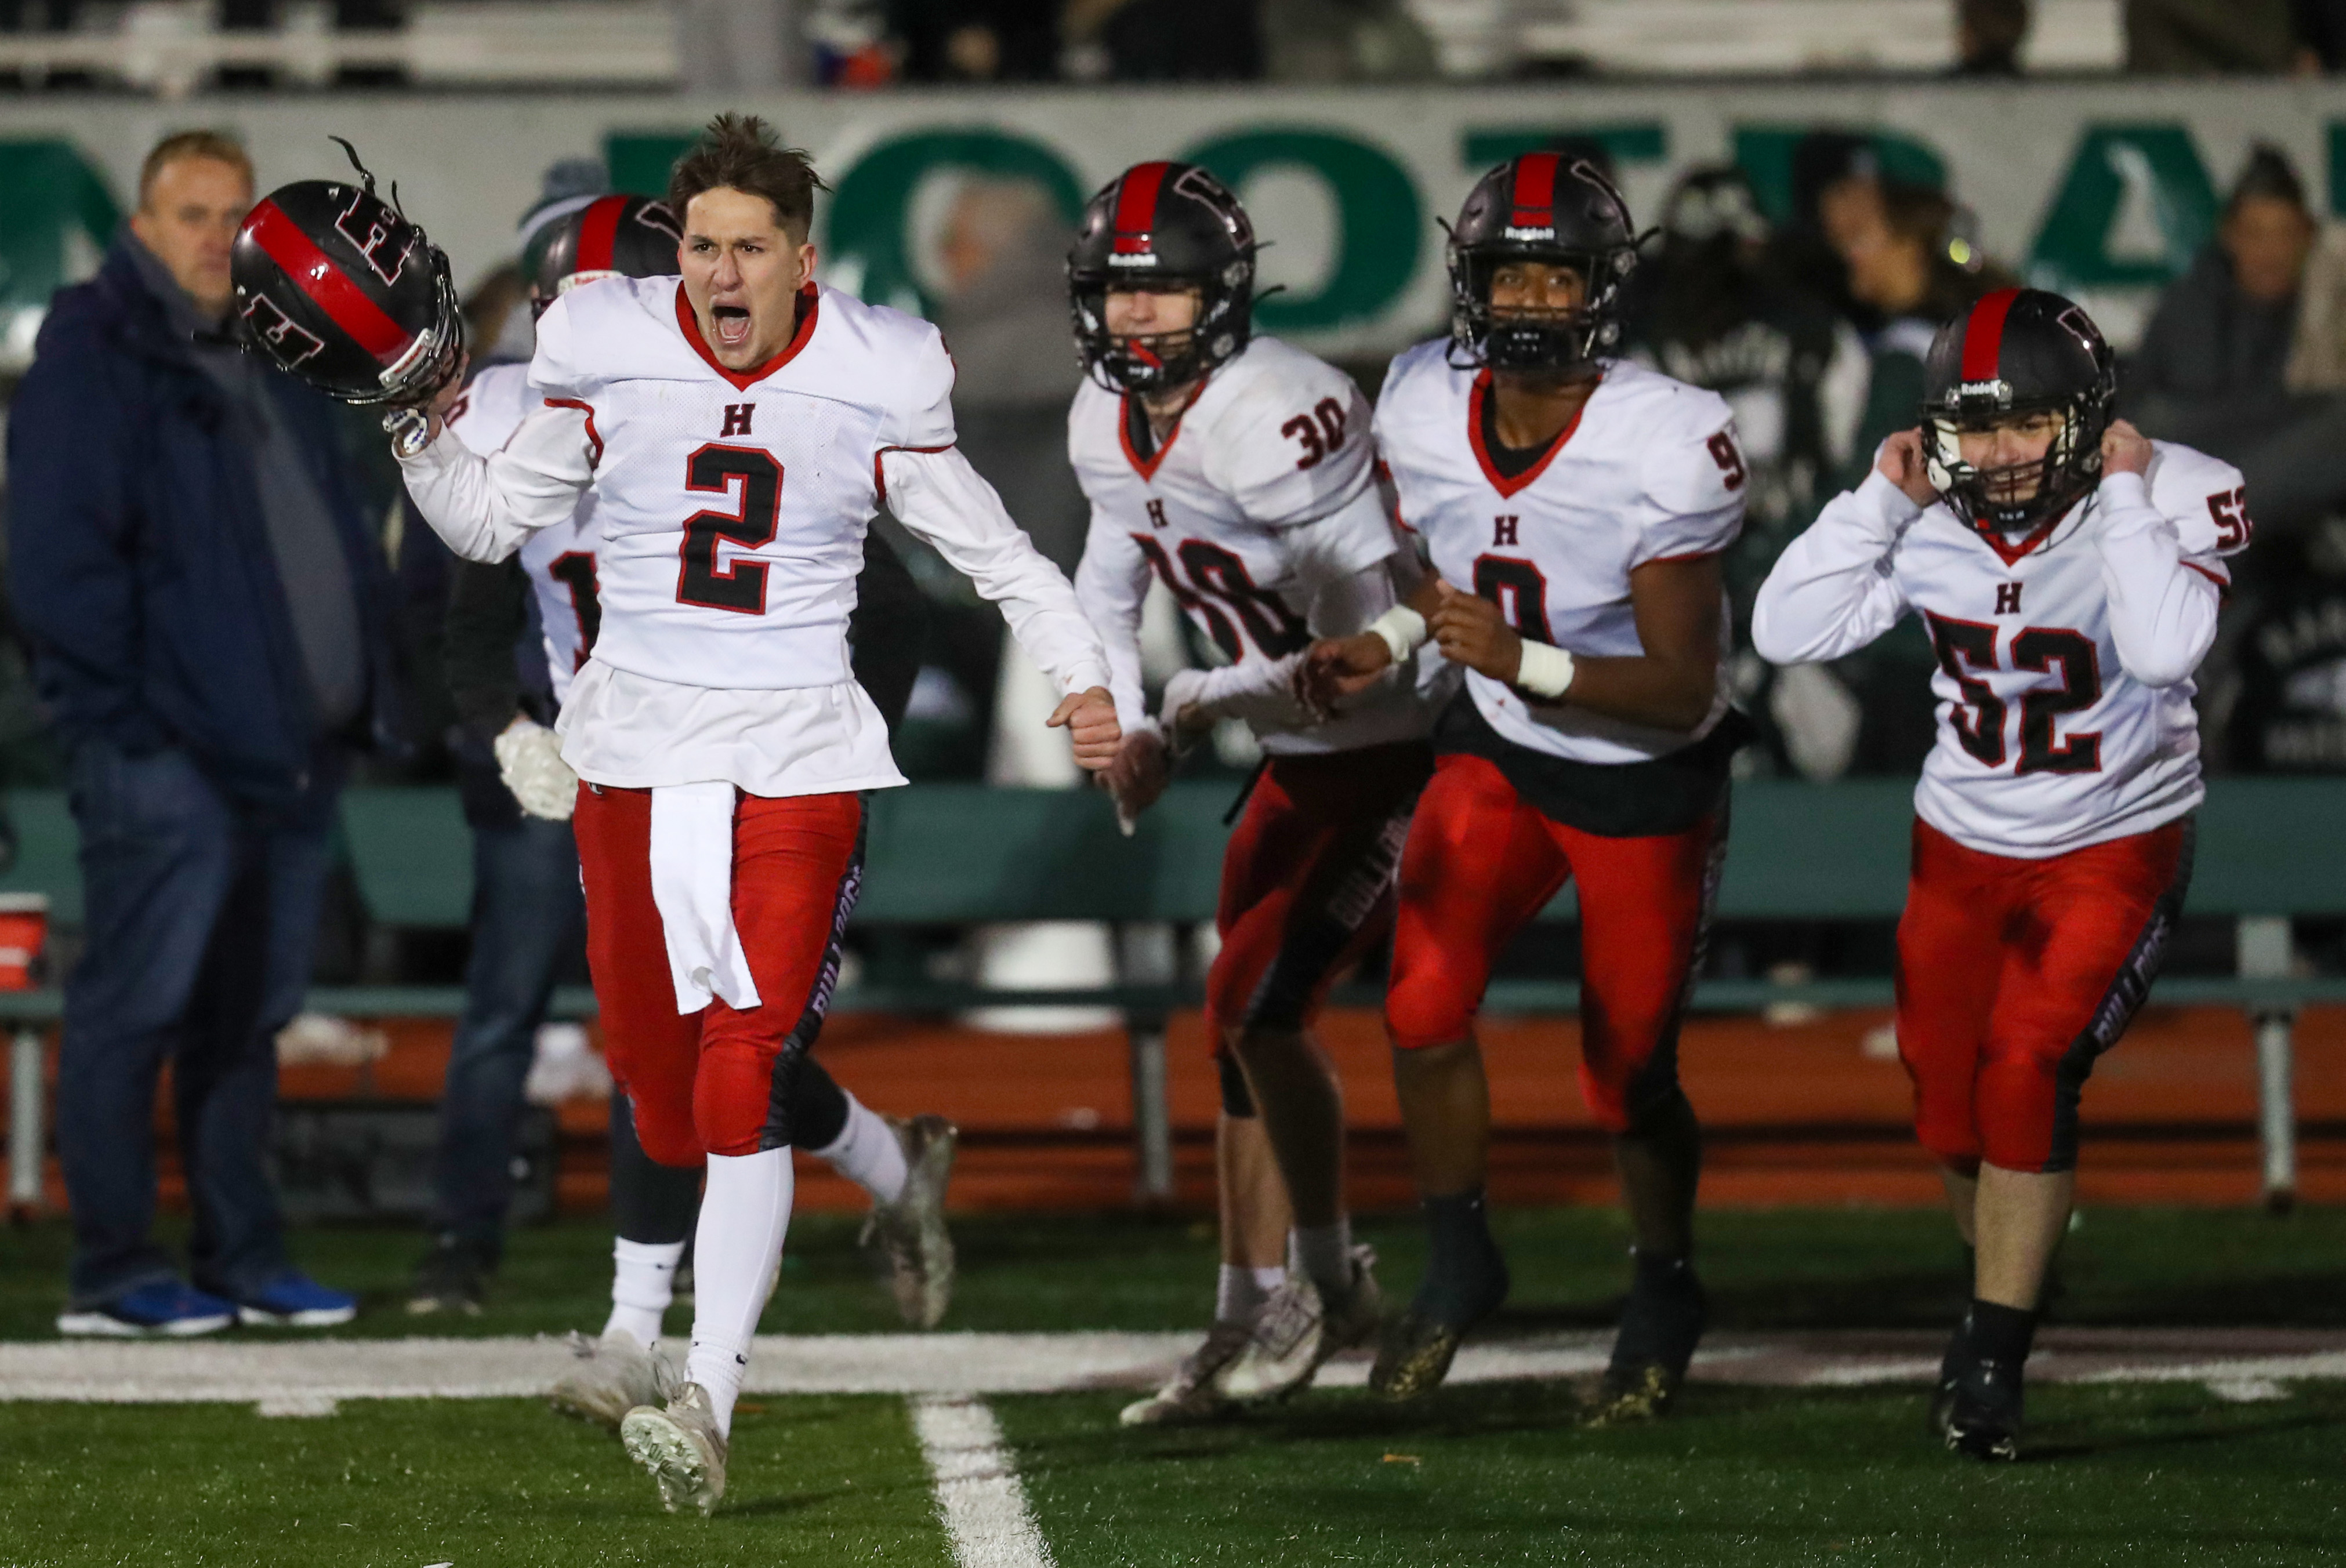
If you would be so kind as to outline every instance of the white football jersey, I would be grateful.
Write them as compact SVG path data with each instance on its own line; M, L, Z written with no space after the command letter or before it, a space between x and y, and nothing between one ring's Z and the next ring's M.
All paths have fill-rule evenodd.
M1759 650L1776 662L1835 657L1873 640L1910 611L1922 618L1937 654L1938 735L1916 792L1917 813L1937 830L1982 852L2035 859L2154 829L2191 810L2203 797L2192 672L2212 639L2218 604L2230 576L2223 558L2245 547L2250 534L2240 473L2229 464L2185 446L2156 442L2147 481L2115 475L2050 526L2017 543L1984 536L1939 503L1919 510L1879 473L1835 500L1777 564L1754 611Z
M558 705L566 698L575 673L586 662L599 616L597 551L600 542L597 493L590 489L581 497L571 521L539 530L522 545L517 555L536 601L554 698ZM484 455L501 449L524 419L544 402L529 387L526 362L494 365L478 372L448 414L447 426L472 450Z
M1315 637L1352 635L1362 625L1336 625L1315 603L1324 586L1387 561L1404 548L1379 484L1368 404L1348 375L1280 341L1256 336L1239 354L1215 371L1163 444L1144 459L1133 441L1129 400L1086 379L1073 399L1068 427L1069 459L1091 506L1091 524L1076 583L1079 599L1109 646L1120 719L1129 730L1145 718L1134 633L1152 574L1230 664L1280 659L1307 648ZM1379 687L1327 724L1257 730L1264 749L1274 754L1327 752L1423 736L1432 715L1413 680Z
M1575 421L1533 466L1510 478L1491 463L1481 424L1490 373L1449 364L1447 339L1414 346L1392 362L1374 414L1376 440L1398 492L1402 521L1423 536L1433 565L1446 582L1496 602L1519 634L1584 657L1639 657L1643 652L1630 596L1629 573L1651 562L1714 554L1731 544L1741 526L1746 473L1724 399L1624 360L1612 362ZM1720 686L1708 717L1690 732L1628 723L1570 705L1529 704L1507 685L1468 670L1466 687L1484 719L1510 742L1568 760L1602 764L1638 763L1681 749L1709 732L1728 711L1729 614L1722 593Z
M597 564L603 621L595 660L615 669L678 684L735 690L824 687L851 680L846 633L867 525L881 504L878 454L892 449L938 450L953 445L952 362L933 325L827 288L811 294L795 339L770 362L744 372L726 370L705 350L677 278L611 278L570 290L542 318L528 384L547 405L585 409L602 543Z

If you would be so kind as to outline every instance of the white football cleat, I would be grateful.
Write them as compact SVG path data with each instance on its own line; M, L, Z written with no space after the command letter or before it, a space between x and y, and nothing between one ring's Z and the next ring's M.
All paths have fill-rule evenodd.
M1251 1341L1252 1325L1243 1322L1216 1321L1201 1345L1182 1360L1168 1381L1158 1392L1127 1406L1119 1414L1119 1424L1126 1427L1190 1424L1212 1420L1231 1412L1236 1407L1222 1387L1222 1380L1231 1364Z
M1294 1271L1271 1293L1257 1319L1251 1337L1223 1378L1222 1389L1233 1401L1250 1403L1282 1399L1308 1386L1321 1365L1337 1352L1369 1343L1376 1334L1382 1313L1381 1293L1373 1273L1374 1253L1368 1246L1355 1246L1351 1254L1352 1288L1341 1299L1326 1300L1307 1276Z
M861 1235L862 1245L881 1261L901 1319L911 1328L934 1329L948 1308L955 1277L954 1251L944 1217L945 1192L957 1150L958 1128L941 1115L924 1115L907 1121L883 1117L902 1145L907 1169L905 1185L894 1202L874 1206Z
M549 1391L549 1401L556 1411L584 1420L616 1433L627 1414L637 1407L658 1405L674 1379L672 1369L655 1351L645 1349L631 1335L617 1331L594 1339L574 1331L566 1340L577 1362Z
M640 1406L627 1412L619 1427L627 1456L645 1469L658 1483L665 1510L676 1513L688 1504L706 1518L725 1492L729 1441L718 1429L706 1390L697 1383L681 1384L663 1407Z

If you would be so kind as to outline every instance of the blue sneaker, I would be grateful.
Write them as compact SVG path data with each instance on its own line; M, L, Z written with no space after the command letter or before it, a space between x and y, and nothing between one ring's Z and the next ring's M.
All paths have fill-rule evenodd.
M249 1326L312 1328L333 1326L350 1322L356 1315L358 1303L355 1296L324 1287L298 1271L290 1269L237 1304L236 1312L241 1322Z
M68 1309L56 1319L56 1331L66 1336L135 1338L200 1336L224 1330L235 1321L237 1309L234 1304L170 1278L143 1285L92 1308Z

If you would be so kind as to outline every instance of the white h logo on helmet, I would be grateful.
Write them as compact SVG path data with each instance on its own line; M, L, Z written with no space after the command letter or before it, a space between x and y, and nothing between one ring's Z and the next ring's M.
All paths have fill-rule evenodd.
M395 284L404 267L407 247L392 249L393 217L379 201L371 219L362 227L358 221L361 208L370 200L363 191L354 191L350 206L334 220L337 230L357 249L372 270L385 284Z

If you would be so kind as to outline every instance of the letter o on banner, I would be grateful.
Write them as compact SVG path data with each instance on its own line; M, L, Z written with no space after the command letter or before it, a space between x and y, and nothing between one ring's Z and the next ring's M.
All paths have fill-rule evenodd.
M824 260L826 270L862 299L933 316L933 302L922 289L913 264L909 232L913 198L924 177L947 168L1008 179L1030 179L1045 188L1060 216L1072 226L1081 215L1085 194L1071 168L1048 146L992 127L917 130L884 140L869 149L839 178L829 209Z
M1424 236L1422 202L1408 171L1390 154L1354 136L1320 129L1263 128L1219 137L1190 149L1184 157L1208 168L1236 191L1257 171L1278 166L1300 167L1326 182L1338 213L1337 255L1322 286L1311 294L1280 293L1260 300L1254 315L1267 331L1326 331L1372 322L1406 290L1414 276Z

